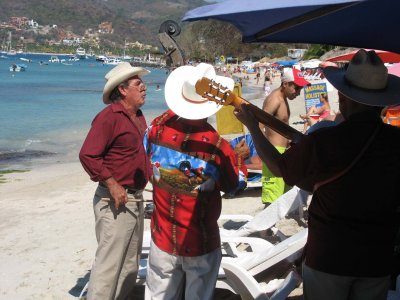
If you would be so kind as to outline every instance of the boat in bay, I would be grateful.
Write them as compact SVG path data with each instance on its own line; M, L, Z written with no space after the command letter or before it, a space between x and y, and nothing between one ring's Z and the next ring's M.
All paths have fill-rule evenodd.
M54 63L60 63L60 58L59 60L58 56L51 56L49 60L49 62Z
M117 65L123 62L122 60L116 57L107 57L103 62L103 64L108 65Z
M86 54L86 50L82 47L78 47L76 50L76 55L79 59L83 59L87 58Z
M14 64L9 67L10 72L22 72L26 71L27 67L27 65L25 64Z

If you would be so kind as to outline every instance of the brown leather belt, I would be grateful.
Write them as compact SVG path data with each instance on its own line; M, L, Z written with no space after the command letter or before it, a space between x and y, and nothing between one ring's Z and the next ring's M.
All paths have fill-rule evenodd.
M143 192L144 191L143 189L139 190L138 189L134 189L127 187L124 186L125 190L126 190L127 194L133 195L134 198L139 199L137 198L142 198ZM103 182L99 182L99 186L103 187L108 189L107 185Z
M134 195L132 196L136 199L138 199L142 198L143 194L143 191L145 190L138 190L126 189L126 192L129 194Z

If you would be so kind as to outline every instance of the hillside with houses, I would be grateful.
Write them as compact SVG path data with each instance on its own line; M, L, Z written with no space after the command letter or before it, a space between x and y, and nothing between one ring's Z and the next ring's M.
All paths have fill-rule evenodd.
M68 0L53 1L39 0L16 0L12 1L0 0L0 42L4 44L11 31L13 38L13 46L16 50L29 48L29 46L42 45L74 46L84 45L88 49L113 49L132 48L150 51L152 47L159 47L157 35L161 23L168 19L179 20L187 10L204 4L206 2L199 0L180 0L176 1L142 0L133 1L123 0Z

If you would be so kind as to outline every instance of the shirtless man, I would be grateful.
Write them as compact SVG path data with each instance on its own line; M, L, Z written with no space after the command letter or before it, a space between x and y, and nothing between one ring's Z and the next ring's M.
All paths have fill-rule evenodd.
M266 98L263 104L263 110L274 116L280 120L288 124L290 115L290 109L288 104L288 100L292 100L299 96L301 91L304 86L310 85L310 83L305 80L300 70L288 68L285 68L281 79L281 86L270 93ZM267 206L270 204L285 192L285 183L281 177L275 177L263 162L262 181L262 202ZM271 129L260 123L260 128L264 134L280 153L283 153L289 144L287 139Z

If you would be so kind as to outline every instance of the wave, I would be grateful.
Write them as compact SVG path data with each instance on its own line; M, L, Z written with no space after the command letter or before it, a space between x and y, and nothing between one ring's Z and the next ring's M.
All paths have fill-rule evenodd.
M39 143L43 142L41 140L27 139L25 143L26 148L27 147L33 144L34 143Z

